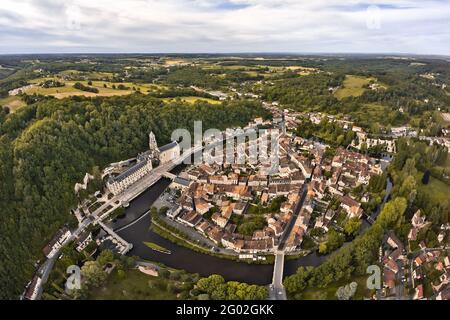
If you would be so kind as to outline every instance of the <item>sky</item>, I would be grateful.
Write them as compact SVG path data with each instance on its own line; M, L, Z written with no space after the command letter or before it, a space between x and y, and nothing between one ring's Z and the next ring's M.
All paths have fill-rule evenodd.
M0 53L208 53L270 52L303 53L405 53L450 55L450 0L388 0L384 1L330 0L0 0Z

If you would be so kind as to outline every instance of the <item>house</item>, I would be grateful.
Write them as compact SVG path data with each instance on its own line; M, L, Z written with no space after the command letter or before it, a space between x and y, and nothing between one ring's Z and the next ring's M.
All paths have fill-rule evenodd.
M44 253L47 258L52 258L59 250L65 242L71 235L71 234L70 230L66 227L62 227L55 235L49 243L44 247L43 251Z
M421 215L421 211L420 209L416 211L411 220L411 222L412 226L419 229L425 226L426 224L425 219L426 221L426 217Z
M224 218L220 213L214 213L211 218L213 222L217 225L222 228L224 228L228 222L228 219Z
M450 300L450 287L445 288L444 290L440 291L438 295L436 296L436 300Z
M213 206L202 198L197 198L195 199L194 200L195 208L196 212L202 215L208 212L210 209Z
M207 235L209 239L210 239L217 245L220 243L223 236L223 231L222 231L218 228L214 226L208 230L207 231Z
M191 181L190 180L178 177L176 177L170 185L169 187L174 189L183 190L189 188Z
M268 184L267 179L267 177L262 175L250 175L248 179L247 184L249 186L265 186Z
M408 240L411 241L415 241L417 238L418 233L418 229L413 227L414 228L411 228L408 234Z
M195 227L202 219L202 217L194 211L189 211L187 212L186 212L177 217L177 220L183 224L184 224L190 227Z
M177 205L171 208L166 212L166 216L172 219L175 219L180 212L181 212L182 208L180 205Z
M424 298L423 291L423 285L421 284L419 285L415 288L415 293L413 299L416 300L420 300Z
M450 260L449 256L446 256L444 259L445 268L450 268Z
M42 280L40 277L36 276L34 276L33 279L27 288L23 297L26 300L36 300Z
M248 207L248 202L240 201L236 203L235 202L233 209L233 213L241 215L245 213Z
M213 226L208 222L209 221L204 220L194 228L204 235L206 235L208 230Z
M348 196L345 196L341 197L341 202L340 206L346 211L350 218L356 217L360 218L363 212L360 203L353 199Z
M282 203L280 208L280 212L285 213L293 213L295 207L295 203L291 203L291 202L286 201Z
M395 273L389 269L384 269L383 274L383 286L391 291L395 289Z
M420 266L426 261L424 257L421 255L417 256L414 260L414 262L416 266Z
M390 270L396 274L398 273L399 269L399 267L395 261L391 259L387 258L384 260L384 264L385 268L386 268Z
M267 192L263 192L261 195L260 202L261 200L261 204L263 204L263 205L267 203L269 199L269 194Z
M393 249L397 249L398 248L402 250L403 250L403 246L402 242L398 238L393 231L388 231L385 236L383 241L390 245Z
M93 239L92 237L92 233L87 231L85 231L77 237L77 245L76 249L79 253L80 252L86 248Z
M177 200L177 204L178 204L184 209L190 211L194 210L194 208L193 201L191 197L185 194L184 194L178 199Z

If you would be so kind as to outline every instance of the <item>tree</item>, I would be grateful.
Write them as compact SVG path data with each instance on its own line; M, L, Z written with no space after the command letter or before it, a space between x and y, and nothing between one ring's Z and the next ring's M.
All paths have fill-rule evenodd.
M352 217L354 218L347 219L345 222L343 227L344 231L347 235L348 236L356 236L360 228L362 222L361 221L358 217Z
M168 279L170 276L170 271L169 271L166 269L161 269L158 273L160 277Z
M290 276L285 279L283 285L284 283L285 288L288 293L293 293L297 291L301 291L305 289L307 285L307 281L309 276L309 272L303 267L299 267L294 275Z
M401 224L404 218L403 215L406 209L407 205L406 199L402 197L398 197L385 204L385 205L380 213L379 217L377 219L377 223L379 223L385 230L389 229L398 228Z
M319 253L327 253L333 251L341 246L345 240L343 235L335 230L335 229L331 228L328 233L327 236L327 240L324 242L320 243L319 248Z
M199 294L197 298L199 300L210 300L210 298L208 294Z
M112 251L108 249L104 250L103 250L97 258L96 260L99 264L100 266L104 266L104 265L113 261L114 259L114 255Z
M200 279L197 283L197 287L201 290L207 293L211 293L220 285L225 283L224 279L223 277L219 275L213 274L206 278L204 278Z
M429 183L430 177L430 170L426 170L423 175L422 180L422 184L427 185Z
M94 261L88 261L82 266L81 271L81 273L85 282L86 285L94 287L97 287L103 284L107 277L106 273L99 264L98 262Z

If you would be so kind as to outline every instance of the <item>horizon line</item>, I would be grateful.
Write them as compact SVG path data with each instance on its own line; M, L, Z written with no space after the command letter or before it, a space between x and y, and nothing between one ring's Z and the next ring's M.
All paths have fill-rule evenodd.
M387 56L411 56L434 57L441 57L450 58L450 54L431 53L419 53L397 52L305 52L283 51L244 51L242 52L43 52L29 53L25 52L7 53L0 53L0 56L4 56L49 55L215 55L219 56L228 55L284 55L307 56L335 56L344 55L349 56L354 55Z

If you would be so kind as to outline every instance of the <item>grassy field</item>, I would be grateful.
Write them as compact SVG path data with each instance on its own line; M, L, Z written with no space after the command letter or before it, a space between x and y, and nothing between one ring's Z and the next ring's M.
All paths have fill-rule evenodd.
M56 79L54 78L38 78L30 81L32 83L36 84L36 86L27 90L26 94L35 94L50 95L60 99L70 96L80 95L92 97L95 96L104 96L127 95L138 91L145 93L161 89L165 89L165 87L152 84L137 84L129 82L115 83L107 81L92 81L92 85L88 85L88 81L68 81L64 81L65 85L64 87L47 88L43 88L37 85L45 80ZM76 82L80 82L84 85L96 88L100 91L96 93L83 91L73 88L73 86ZM117 87L121 84L126 87L129 89L121 90L117 89ZM113 84L116 88L116 89L112 88Z
M167 291L167 284L173 281L157 277L153 277L145 274L136 269L125 272L125 276L122 278L117 274L116 270L114 270L103 287L93 290L90 294L89 299L96 300L173 300L177 299L176 295Z
M364 108L355 112L352 113L352 118L357 119L357 120L366 122L371 121L375 121L382 122L385 118L388 111L386 107L382 105L374 103L370 103L372 104L364 104Z
M19 108L24 106L27 104L18 96L9 96L0 100L0 106L5 106L9 108L11 112L13 112Z
M164 61L164 63L165 65L172 66L178 65L186 63L190 62L189 61L181 59L171 58L169 58Z
M212 104L220 104L221 102L222 101L212 99L194 96L183 96L185 97L167 98L166 98L161 99L165 102L171 102L177 100L175 99L180 99L185 102L189 103L193 103L197 101L203 101Z
M281 73L287 70L294 71L295 71L300 75L308 75L312 73L312 72L316 72L318 70L315 68L299 66L287 66L285 67L269 67L270 70L279 73Z
M447 201L449 197L450 193L450 186L439 180L432 177L431 176L428 185L423 185L421 180L423 176L423 172L417 173L416 179L419 192L422 192L428 195L434 203L439 203Z
M157 251L170 254L171 253L170 250L167 249L163 247L158 245L158 244L150 242L144 242L145 245L151 249Z
M367 277L365 276L359 276L361 277L356 277L348 281L345 280L334 283L326 288L308 289L303 292L302 296L302 300L335 300L337 299L335 294L339 287L346 285L353 281L357 282L358 284L357 290L353 300L361 300L365 297L369 297L371 292L367 289L366 285L366 281Z
M338 89L335 93L336 98L341 99L351 96L361 96L365 89L362 87L367 84L372 80L374 80L374 78L363 77L350 75L346 75L342 88Z

